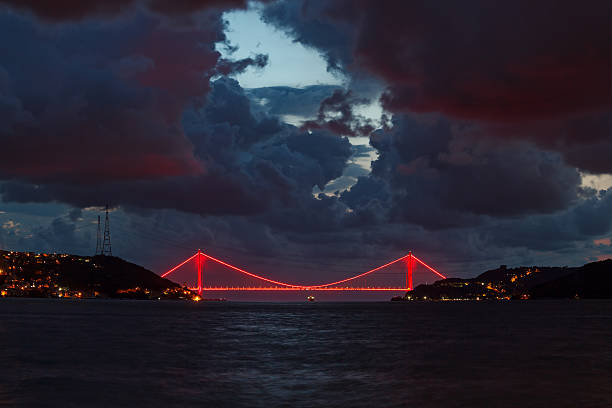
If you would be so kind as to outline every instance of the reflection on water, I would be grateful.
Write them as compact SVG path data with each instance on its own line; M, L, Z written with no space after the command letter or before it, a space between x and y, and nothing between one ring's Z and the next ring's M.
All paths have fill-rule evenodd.
M0 406L106 406L314 407L612 407L612 301L560 301L489 303L292 303L288 304L236 303L200 303L96 300L73 302L50 300L4 299L0 301Z

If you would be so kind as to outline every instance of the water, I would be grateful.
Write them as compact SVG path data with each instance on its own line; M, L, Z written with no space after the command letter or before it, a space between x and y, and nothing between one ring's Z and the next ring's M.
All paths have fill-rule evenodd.
M448 303L205 303L89 300L72 302L56 300L4 299L0 301L0 406L69 407L284 407L612 407L612 301L544 301L493 303L478 302Z

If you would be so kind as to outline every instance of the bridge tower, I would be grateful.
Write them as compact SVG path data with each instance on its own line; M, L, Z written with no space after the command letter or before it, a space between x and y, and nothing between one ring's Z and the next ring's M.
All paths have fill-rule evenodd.
M198 281L198 295L200 296L202 295L203 275L203 264L204 260L202 258L202 253L200 249L198 249L196 260L197 273Z
M412 253L413 252L409 251L406 261L406 289L411 291L413 288L413 260Z

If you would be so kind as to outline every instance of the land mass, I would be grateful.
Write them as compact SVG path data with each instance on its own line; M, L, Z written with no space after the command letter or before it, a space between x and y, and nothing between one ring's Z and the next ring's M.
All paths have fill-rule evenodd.
M93 256L7 251L0 250L0 296L29 297L162 299L199 299L195 293L140 266L116 257L99 255ZM449 278L418 286L404 295L393 298L393 300L460 300L569 298L602 299L612 299L612 259L586 264L580 267L528 267L508 268L503 265L496 269L487 271L472 279Z
M8 251L0 251L0 296L7 296L76 298L94 297L111 298L154 299L191 299L194 295L191 291L157 275L141 266L126 261L117 257L100 255L92 256L84 256L65 254L54 254Z
M449 278L437 281L432 284L421 284L403 296L393 298L393 300L457 300L518 299L569 298L600 299L612 299L612 258L602 261L589 263L579 267L528 267L508 268L503 265L496 269L487 271L474 278L469 279Z

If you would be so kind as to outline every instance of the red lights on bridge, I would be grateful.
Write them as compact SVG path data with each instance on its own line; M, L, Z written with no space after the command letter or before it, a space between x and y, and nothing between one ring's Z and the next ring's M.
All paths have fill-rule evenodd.
M197 275L198 283L197 291L199 296L203 295L202 294L203 274L203 264L202 253L200 249L199 248L196 254Z
M198 255L197 253L195 254L181 263L171 269L160 276L163 278L170 274L184 265L190 261Z
M175 271L195 258L197 274L197 287L189 289L196 290L201 297L202 291L291 291L302 290L325 291L394 291L413 290L412 286L413 270L416 262L443 279L447 278L430 266L425 263L410 252L406 255L387 263L362 273L354 276L333 282L316 285L300 285L277 281L252 273L211 256L199 250L196 253L160 276L165 277ZM247 276L275 285L266 287L223 285L204 287L203 268L205 259L226 267ZM406 264L405 281L405 287L383 287L355 286L341 285L372 274L401 261Z

